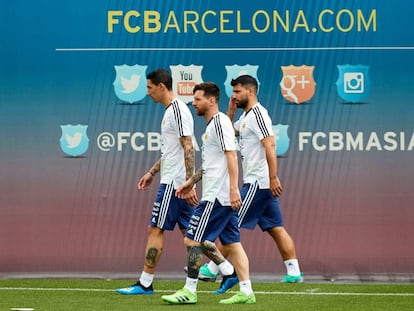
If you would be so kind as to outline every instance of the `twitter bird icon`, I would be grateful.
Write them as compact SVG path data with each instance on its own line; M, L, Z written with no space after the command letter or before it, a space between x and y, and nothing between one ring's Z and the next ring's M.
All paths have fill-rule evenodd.
M81 142L82 137L82 133L81 132L77 132L72 135L68 134L65 135L67 144L67 148L73 149L79 146Z
M122 93L127 94L129 94L133 92L138 88L140 80L140 76L135 74L131 75L130 79L120 76L122 86L123 88Z
M132 103L137 102L143 99L146 95L146 83L140 82L146 79L146 74L147 66L142 66L137 64L132 66L125 65L114 66L116 73L116 77L113 83L115 95L121 100L128 103Z
M64 153L70 156L76 157L83 154L88 150L89 144L89 139L86 132L88 127L87 125L72 125L69 124L65 125L61 125L62 134L60 138L60 147Z

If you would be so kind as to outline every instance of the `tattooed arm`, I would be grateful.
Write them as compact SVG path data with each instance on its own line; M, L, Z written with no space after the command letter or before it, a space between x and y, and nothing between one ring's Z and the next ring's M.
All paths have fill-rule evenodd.
M193 146L192 141L192 137L190 136L184 136L180 138L181 147L182 145L184 152L184 158L186 170L186 180L190 178L193 174L195 169L195 155Z
M184 158L186 170L186 180L188 180L193 175L195 167L194 168L195 162L195 157L194 150L192 142L192 137L190 136L185 136L180 138L180 142L184 150ZM196 191L195 191L194 187L191 187L183 198L186 199L187 203L192 206L195 206L199 204L199 202Z
M176 196L180 198L187 198L188 194L189 193L193 191L195 192L194 185L199 181L202 179L202 168L200 168L197 172L188 179L181 185L177 188L176 192ZM198 199L196 196L197 202L196 200L196 204L191 204L194 205L198 205L199 203Z

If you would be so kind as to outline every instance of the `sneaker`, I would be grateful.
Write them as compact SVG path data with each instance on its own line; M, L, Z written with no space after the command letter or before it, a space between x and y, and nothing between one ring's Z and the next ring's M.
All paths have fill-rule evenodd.
M303 283L304 281L304 274L302 273L298 276L292 276L288 274L286 274L284 278L279 282L283 283Z
M232 275L224 276L223 274L223 278L219 289L218 289L212 292L215 294L222 294L224 293L235 285L239 282L239 280L236 274L236 272L235 271Z
M154 293L153 289L152 284L148 287L147 288L141 285L139 281L137 283L128 287L119 289L116 290L117 293L125 295L151 295Z
M221 300L220 301L219 303L224 304L255 304L256 302L255 296L254 293L247 295L241 292L238 292L237 294L229 298Z
M197 296L196 294L192 294L190 291L185 288L178 290L175 294L169 295L165 295L161 297L163 301L167 302L171 304L193 304L197 303Z
M210 271L208 267L208 264L204 264L200 269L199 272L198 279L207 282L215 282L217 278L218 274L219 273L215 274Z

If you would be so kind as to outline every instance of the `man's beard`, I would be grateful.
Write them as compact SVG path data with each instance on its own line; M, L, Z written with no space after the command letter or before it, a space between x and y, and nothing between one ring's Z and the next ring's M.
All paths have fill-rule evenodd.
M247 106L248 102L247 100L240 100L237 104L237 106L238 108L242 108L243 109Z

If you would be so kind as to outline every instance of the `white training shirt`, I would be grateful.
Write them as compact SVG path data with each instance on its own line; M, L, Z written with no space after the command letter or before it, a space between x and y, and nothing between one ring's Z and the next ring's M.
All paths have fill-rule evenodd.
M193 128L194 124L192 115L188 107L182 100L175 98L168 107L167 105L161 124L161 160L160 183L169 184L173 183L175 189L186 180L186 172L184 156L184 150L180 142L180 138L184 136L193 136Z
M234 127L239 133L239 143L242 160L243 176L243 183L253 183L257 181L261 189L270 187L269 180L269 170L265 150L261 142L262 139L270 136L274 136L272 126L272 122L267 110L259 103L257 103L247 112L243 112L238 121L234 123Z
M203 171L202 182L202 200L214 202L217 197L222 206L230 206L230 189L229 176L227 164L227 159L224 153L226 151L236 151L236 143L234 129L230 119L224 113L220 112L213 116L213 117L207 125L206 130L202 137L203 144L202 147L202 167Z

